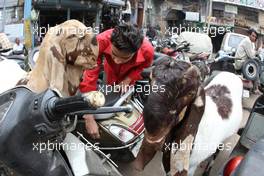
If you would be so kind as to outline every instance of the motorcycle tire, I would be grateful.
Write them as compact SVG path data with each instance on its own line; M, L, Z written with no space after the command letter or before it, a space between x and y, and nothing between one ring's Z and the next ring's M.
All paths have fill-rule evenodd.
M245 61L242 67L242 72L244 77L248 80L255 81L257 79L259 72L259 66L258 62L252 59L248 59L250 60Z

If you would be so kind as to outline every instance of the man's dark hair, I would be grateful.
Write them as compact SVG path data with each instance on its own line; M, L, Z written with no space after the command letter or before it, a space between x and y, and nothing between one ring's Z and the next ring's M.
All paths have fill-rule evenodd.
M257 34L256 35L256 40L258 38L258 34L256 30L252 28L251 27L248 31L248 34L251 35L253 33Z
M111 41L114 46L118 49L125 52L132 53L136 52L140 47L143 41L143 36L139 29L131 25L125 24L120 24L114 28L111 38Z

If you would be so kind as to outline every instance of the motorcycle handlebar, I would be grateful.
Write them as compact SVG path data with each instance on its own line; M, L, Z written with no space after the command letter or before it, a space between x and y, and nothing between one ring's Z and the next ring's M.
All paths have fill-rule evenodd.
M50 99L47 105L46 111L49 118L49 120L53 121L60 120L64 115L79 111L86 110L95 110L99 107L104 105L105 101L105 97L104 96L101 92L94 91L81 95L63 98L54 98Z
M123 112L127 113L132 112L133 109L131 105L122 106L114 107L101 107L105 103L105 99L104 95L100 92L94 91L95 92L90 92L86 94L71 97L63 98L54 97L50 99L49 100L45 109L46 114L50 122L61 120L65 115L73 116L72 115L82 116L86 114L103 114L114 113Z
M65 115L73 112L82 110L87 109L94 109L89 102L82 97L80 96L75 96L77 97L59 98L55 99L51 99L47 105L47 109L48 117L50 121L54 121L61 120L61 118Z
M114 107L102 107L95 109L91 109L79 111L77 111L69 114L71 115L84 116L82 115L89 114L103 114L114 113L123 112L128 113L132 112L133 108L132 106L128 104L129 105ZM99 118L101 117L96 118L95 116L96 121L97 120L103 120Z

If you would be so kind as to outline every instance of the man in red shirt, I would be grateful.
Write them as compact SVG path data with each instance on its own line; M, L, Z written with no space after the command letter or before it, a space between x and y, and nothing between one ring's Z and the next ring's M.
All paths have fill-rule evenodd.
M134 84L138 80L142 78L141 73L143 69L149 67L152 63L154 55L154 49L151 44L146 38L144 38L139 29L133 26L125 24L121 24L113 29L111 29L97 35L97 40L99 47L98 67L92 70L87 70L84 72L83 81L81 82L79 87L81 92L87 92L97 90L97 83L98 77L100 70L100 66L102 63L102 56L104 55L105 58L104 63L104 69L106 77L106 84L111 85L118 85L123 87L127 87ZM92 138L98 138L100 137L97 125L92 115L84 115L84 117L88 134L90 134Z

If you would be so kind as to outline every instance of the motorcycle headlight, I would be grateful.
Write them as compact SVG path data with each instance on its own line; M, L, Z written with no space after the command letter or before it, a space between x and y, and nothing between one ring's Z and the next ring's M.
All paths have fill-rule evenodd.
M135 137L135 135L129 131L121 127L121 126L112 125L109 127L109 131L120 140L125 143L126 143Z

